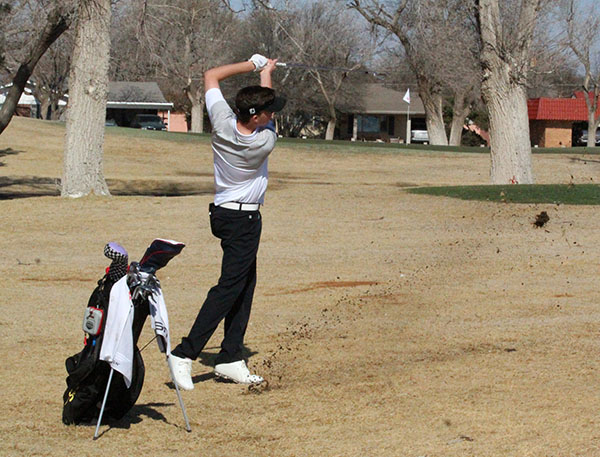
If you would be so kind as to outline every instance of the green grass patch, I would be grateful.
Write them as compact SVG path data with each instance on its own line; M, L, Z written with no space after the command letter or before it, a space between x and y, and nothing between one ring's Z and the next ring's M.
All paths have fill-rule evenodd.
M556 147L554 148L532 148L532 153L535 154L589 154L593 155L596 154L600 154L600 147L572 147L568 148Z
M408 189L409 193L425 195L443 196L468 200L514 203L542 203L584 205L600 205L600 185L594 184L581 184L577 185L565 184L559 184L535 185L497 185L461 186L427 187Z
M130 137L131 138L142 138L165 141L171 141L177 143L192 143L194 142L209 143L211 138L210 134L202 133L204 134L191 133L173 132L161 131L145 130L126 127L110 126L112 127L106 127L106 135Z

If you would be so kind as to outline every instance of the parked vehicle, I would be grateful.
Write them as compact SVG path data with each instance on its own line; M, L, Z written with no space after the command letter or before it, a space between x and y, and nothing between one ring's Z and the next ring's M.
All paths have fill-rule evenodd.
M586 146L588 141L588 130L582 130L581 136L579 138L578 143L583 146ZM596 134L595 143L596 145L600 145L600 129L597 129Z
M134 118L130 125L134 128L140 128L144 130L166 130L166 126L160 116L152 114L137 114Z
M411 143L421 143L425 144L429 143L429 139L428 132L427 130L412 130L411 133Z

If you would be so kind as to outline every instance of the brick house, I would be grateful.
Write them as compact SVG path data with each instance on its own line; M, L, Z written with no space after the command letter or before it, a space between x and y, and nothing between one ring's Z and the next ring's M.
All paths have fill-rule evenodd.
M528 100L528 108L531 144L540 147L570 147L574 145L574 139L582 130L587 128L588 114L583 92L578 92L571 98L539 98Z

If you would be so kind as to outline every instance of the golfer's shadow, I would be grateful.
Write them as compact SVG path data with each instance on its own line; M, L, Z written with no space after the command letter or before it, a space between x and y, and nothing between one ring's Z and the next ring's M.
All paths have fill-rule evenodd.
M211 369L211 372L198 375L192 376L192 382L196 384L201 382L205 382L212 379L218 382L223 382L227 383L231 382L217 377L212 370L215 364L218 353L208 352L202 352L194 363L198 362L202 365ZM242 355L244 359L248 359L259 352L253 351L244 346L242 350ZM165 384L171 389L175 389L174 383L169 381ZM204 348L210 350L220 349L219 347Z

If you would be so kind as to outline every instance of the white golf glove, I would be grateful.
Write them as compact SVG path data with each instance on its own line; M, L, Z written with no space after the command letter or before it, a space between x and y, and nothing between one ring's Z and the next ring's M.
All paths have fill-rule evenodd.
M255 66L255 72L261 71L268 63L268 59L265 57L259 54L255 54L248 60L251 61Z

